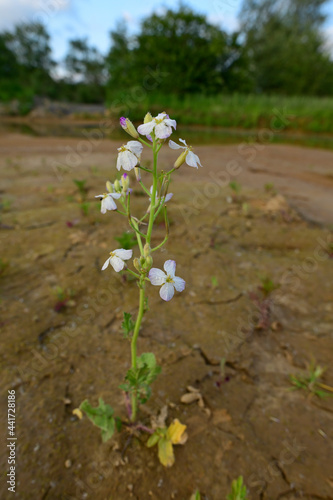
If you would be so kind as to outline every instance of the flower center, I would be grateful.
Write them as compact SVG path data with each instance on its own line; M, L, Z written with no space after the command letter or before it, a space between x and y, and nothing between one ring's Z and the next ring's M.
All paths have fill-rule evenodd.
M166 283L174 283L174 281L170 275L168 275L166 279Z
M127 149L125 145L122 146L122 147L117 150L121 152L127 151Z
M108 197L108 193L104 193L103 196L102 200L103 199L106 199Z
M111 258L115 256L114 252L110 252L110 256Z
M160 119L156 119L155 121L156 125L157 125L163 122L164 118Z

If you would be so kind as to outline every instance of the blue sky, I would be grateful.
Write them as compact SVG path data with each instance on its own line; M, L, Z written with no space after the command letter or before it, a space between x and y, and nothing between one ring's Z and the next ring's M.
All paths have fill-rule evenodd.
M178 0L166 0L161 2L154 0L147 0L143 3L133 0L114 1L98 0L0 0L0 29L10 29L17 21L42 20L47 26L52 38L52 46L55 58L59 61L64 57L67 47L67 42L70 38L88 36L90 42L104 53L109 49L109 31L115 27L118 20L126 19L132 32L137 31L141 19L155 10L163 9L163 6L175 7L179 4ZM210 21L219 25L230 32L237 27L237 16L242 0L190 0L185 2L195 10L206 15ZM326 26L327 33L333 48L333 0L327 3L326 10L329 16Z

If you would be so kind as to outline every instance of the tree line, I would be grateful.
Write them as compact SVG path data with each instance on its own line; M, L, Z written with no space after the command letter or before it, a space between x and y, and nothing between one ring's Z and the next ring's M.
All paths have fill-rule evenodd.
M100 103L115 100L119 95L143 84L147 72L157 68L162 77L158 79L156 91L165 95L174 94L178 96L197 94L212 95L222 93L257 93L291 95L309 95L326 96L333 95L333 62L323 34L323 25L326 19L322 9L328 0L244 0L239 17L239 30L230 34L208 21L206 17L181 4L177 9L167 9L161 14L153 13L142 20L138 34L131 35L125 22L120 22L110 34L110 49L104 56L84 38L76 38L69 41L67 54L63 61L57 63L53 60L49 34L45 26L39 23L21 23L11 30L0 32L0 100L4 101L17 98L27 102L37 95L57 100L88 103Z

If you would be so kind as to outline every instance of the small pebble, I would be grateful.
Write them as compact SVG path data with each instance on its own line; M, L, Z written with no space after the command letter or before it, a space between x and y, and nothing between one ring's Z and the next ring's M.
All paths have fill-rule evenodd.
M68 458L65 462L65 466L68 470L72 465L72 461L69 459Z

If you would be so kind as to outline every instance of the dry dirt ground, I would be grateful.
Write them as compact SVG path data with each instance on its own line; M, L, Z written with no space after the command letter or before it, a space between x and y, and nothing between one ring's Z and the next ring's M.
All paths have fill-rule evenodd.
M103 445L99 431L87 419L79 420L71 413L86 397L95 405L100 396L125 420L125 411L119 386L129 365L129 343L121 337L122 311L136 312L138 296L136 284L109 270L100 272L109 251L117 247L114 238L127 229L126 222L118 213L100 214L94 195L104 191L105 179L114 179L116 144L105 140L94 145L85 140L4 135L0 137L1 219L1 260L7 264L0 277L1 297L1 417L4 444L6 442L7 390L16 389L17 482L15 495L7 491L6 479L8 450L3 446L1 455L2 477L0 497L33 500L131 500L188 500L197 487L205 500L225 500L232 480L242 474L251 500L333 499L332 447L333 443L333 400L329 397L322 399L308 391L290 391L290 374L306 374L310 360L327 369L320 382L329 387L333 385L332 352L333 278L333 152L294 147L261 145L259 149L230 146L196 147L204 168L197 171L184 165L175 175L172 186L173 198L169 203L170 235L168 245L153 258L157 268L169 257L177 261L177 274L186 280L188 288L169 303L161 302L156 287L149 288L149 312L145 316L138 346L139 352L154 352L163 371L153 386L153 396L140 415L142 423L149 425L150 418L168 404L168 424L175 417L187 425L189 439L185 446L175 448L176 464L168 470L159 465L155 448L147 449L144 434L129 440L125 432ZM73 179L87 179L90 207L88 217L81 214ZM55 311L57 286L75 291L74 306ZM200 390L204 405L185 405L179 401L190 385ZM264 275L280 285L265 301L258 287ZM133 180L132 212L143 213L145 200ZM175 154L166 147L160 158L163 169L171 167ZM230 179L242 184L242 192L231 200ZM165 236L162 223L156 229L154 239L157 244ZM220 361L225 358L225 372L221 376ZM269 193L263 189L267 183L274 184Z

